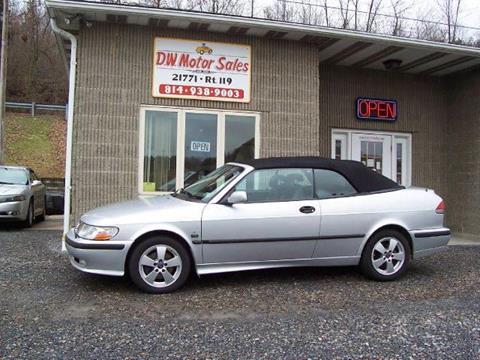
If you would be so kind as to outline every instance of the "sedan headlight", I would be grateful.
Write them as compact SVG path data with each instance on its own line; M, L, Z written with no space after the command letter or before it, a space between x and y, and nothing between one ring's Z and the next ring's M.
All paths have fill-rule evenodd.
M102 241L109 240L115 236L116 236L119 230L117 227L109 226L94 226L90 225L80 222L78 226L75 229L76 235L84 239L91 240L97 240Z
M23 201L27 198L23 195L8 195L6 196L1 196L0 199L0 203L14 202Z

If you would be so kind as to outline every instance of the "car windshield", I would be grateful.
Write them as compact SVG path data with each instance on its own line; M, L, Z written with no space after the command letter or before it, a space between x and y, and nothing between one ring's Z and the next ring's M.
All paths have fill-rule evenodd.
M27 173L25 170L16 168L0 167L0 184L15 185L27 185L28 183L28 178Z
M242 167L233 165L225 165L210 173L196 182L184 189L179 190L173 195L188 200L193 200L207 202L211 199L229 183L235 178L244 170Z

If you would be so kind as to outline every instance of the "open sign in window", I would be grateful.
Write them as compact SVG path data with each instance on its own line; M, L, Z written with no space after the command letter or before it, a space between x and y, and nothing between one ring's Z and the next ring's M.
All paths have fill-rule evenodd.
M191 143L191 151L200 152L210 152L210 144L209 142L193 141Z

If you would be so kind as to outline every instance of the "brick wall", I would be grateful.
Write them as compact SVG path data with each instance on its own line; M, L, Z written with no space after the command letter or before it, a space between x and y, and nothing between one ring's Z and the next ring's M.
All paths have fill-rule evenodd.
M442 196L446 196L448 191L446 172L447 166L447 116L445 100L445 88L439 78L416 76L391 72L367 70L343 67L320 66L320 112L320 154L326 156L331 156L331 128L358 129L412 133L412 185L430 187ZM355 116L355 99L360 96L364 97L394 99L398 100L398 119L395 123L367 121L358 121Z
M166 30L137 26L103 24L97 23L93 27L81 29L78 41L78 71L76 92L72 190L73 220L77 220L82 213L92 208L108 203L132 198L137 195L137 186L139 127L139 104L151 104L256 111L261 113L261 156L318 154L319 142L319 114L318 101L319 95L317 50L308 44L278 40L273 40L208 33L196 33L174 30ZM154 36L187 38L248 44L252 46L252 103L242 104L193 100L155 99L151 97L151 80Z
M449 195L447 199L448 225L460 232L475 234L480 234L480 99L480 71L450 77L445 83L449 90L447 99L449 120L448 125L448 169Z

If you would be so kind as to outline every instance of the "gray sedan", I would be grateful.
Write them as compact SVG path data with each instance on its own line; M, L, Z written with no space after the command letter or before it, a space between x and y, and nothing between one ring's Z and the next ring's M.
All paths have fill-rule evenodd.
M363 273L371 278L382 281L396 279L404 273L411 260L445 250L450 237L450 231L443 226L445 205L443 201L433 190L422 188L405 188L369 169L358 162L305 157L258 159L243 163L228 163L186 188L169 195L146 198L111 205L93 210L83 215L78 225L67 233L66 244L72 265L79 270L92 273L117 276L128 274L136 285L145 292L162 293L176 290L184 284L193 269L197 275L256 269L303 266L327 266L358 265Z
M44 220L45 216L45 186L37 177L33 170L25 167L7 166L0 166L0 221L5 222L21 222L24 227L31 227L34 220Z

